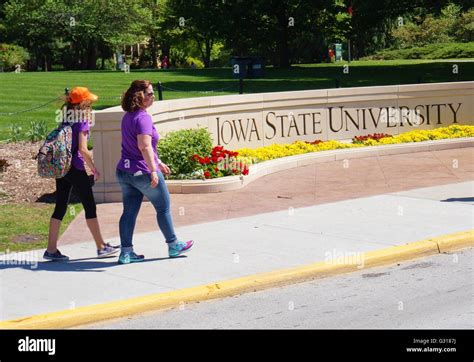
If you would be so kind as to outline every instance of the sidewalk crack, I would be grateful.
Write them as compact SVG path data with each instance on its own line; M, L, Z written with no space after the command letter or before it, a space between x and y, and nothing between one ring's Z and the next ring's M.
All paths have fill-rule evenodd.
M124 279L135 281L160 287L165 288L169 288L173 290L177 290L177 288L171 287L167 285L163 285L148 281L138 279L118 274L112 273L114 272L109 272L108 275Z

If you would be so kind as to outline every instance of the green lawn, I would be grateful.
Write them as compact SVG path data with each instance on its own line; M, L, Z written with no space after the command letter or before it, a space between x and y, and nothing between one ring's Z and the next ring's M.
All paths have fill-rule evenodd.
M164 90L164 99L188 98L195 97L238 93L238 80L233 79L230 68L218 68L214 69L186 69L151 71L131 71L130 73L107 71L36 72L14 73L0 73L0 141L9 138L8 126L13 123L20 124L23 134L28 130L30 121L45 120L51 130L54 126L56 111L62 103L58 101L41 108L12 116L2 115L2 113L22 111L45 103L63 94L66 87L70 88L79 85L88 87L100 97L95 108L100 109L118 105L120 95L134 79L149 79L154 83L161 81L164 86L175 90ZM402 61L359 61L350 63L349 74L343 74L343 63L333 64L316 64L296 65L289 69L267 68L264 79L245 80L244 93L251 93L334 88L338 79L341 87L402 84L411 84L421 82L466 81L474 79L474 62L406 60ZM452 75L453 64L458 64L458 75ZM231 87L232 88L217 92L206 91Z
M48 236L49 222L54 209L54 204L36 203L38 204L6 204L0 205L0 252L5 252L7 249L11 251L23 251L41 248L46 248ZM81 204L69 204L68 211L64 217L60 232L63 233L76 215L80 213L83 208Z

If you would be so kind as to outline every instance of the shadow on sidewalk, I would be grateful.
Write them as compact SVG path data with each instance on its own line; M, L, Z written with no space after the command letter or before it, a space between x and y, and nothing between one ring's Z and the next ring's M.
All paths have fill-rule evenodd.
M443 200L439 200L442 202L474 202L474 197L466 197L464 198L450 198Z
M42 261L36 263L28 262L28 263L23 260L18 261L14 259L5 261L0 261L0 271L7 269L19 268L32 271L75 272L73 271L82 272L104 272L104 268L123 266L117 262L117 257L110 257L101 259L93 258L72 259L66 262ZM146 259L139 263L133 263L136 264L141 264L156 261L177 259L186 258L187 256L183 255L175 258L171 258L167 257Z

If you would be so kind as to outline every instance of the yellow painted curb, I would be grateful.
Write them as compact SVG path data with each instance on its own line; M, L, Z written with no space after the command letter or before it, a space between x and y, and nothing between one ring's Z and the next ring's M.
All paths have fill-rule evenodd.
M189 303L230 296L315 279L326 277L348 272L361 270L363 268L379 266L466 247L474 246L474 229L471 230L410 243L405 245L390 247L385 249L368 252L362 254L363 265L353 262L335 261L320 262L304 266L258 274L221 282L164 293L150 295L68 310L38 315L0 322L0 329L56 329L72 327L149 311L155 311L174 308L183 303Z
M472 246L474 241L474 229L468 231L447 235L430 239L433 242L437 243L440 253L441 253L461 248L466 247Z

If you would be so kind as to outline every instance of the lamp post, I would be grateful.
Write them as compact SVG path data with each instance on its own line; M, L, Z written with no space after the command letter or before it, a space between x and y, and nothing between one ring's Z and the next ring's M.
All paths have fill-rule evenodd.
M351 47L350 36L351 26L350 26L348 38L348 61L350 64L351 60ZM348 9L348 13L350 17L351 21L352 19L353 11L352 4L352 0L351 0Z

